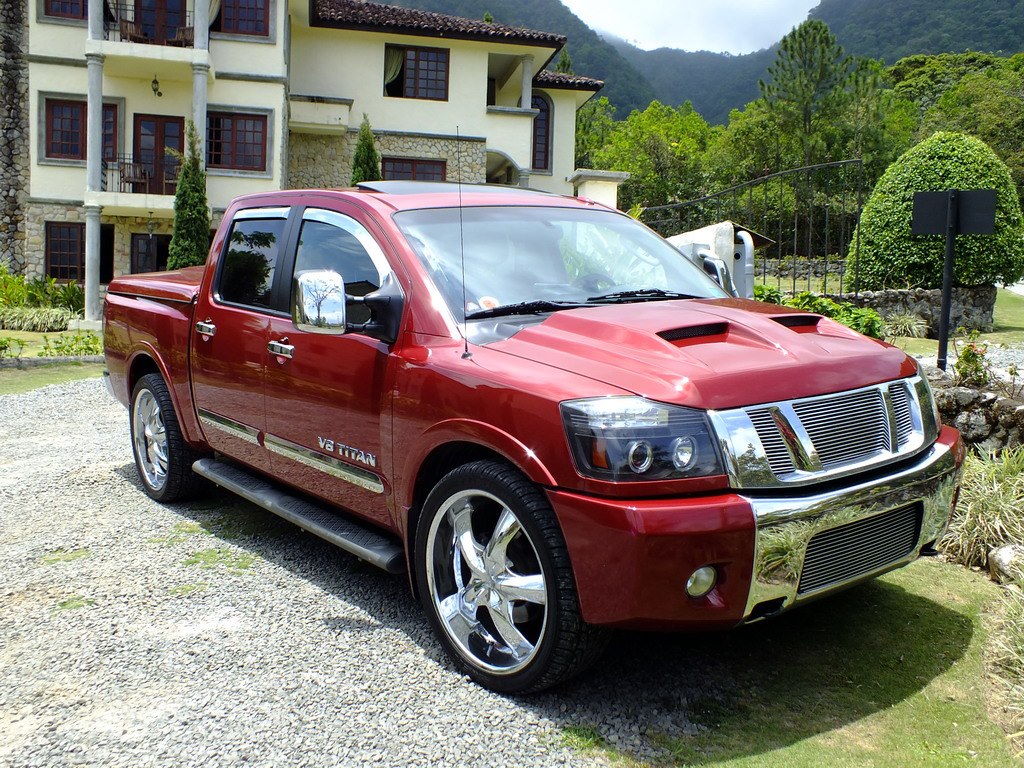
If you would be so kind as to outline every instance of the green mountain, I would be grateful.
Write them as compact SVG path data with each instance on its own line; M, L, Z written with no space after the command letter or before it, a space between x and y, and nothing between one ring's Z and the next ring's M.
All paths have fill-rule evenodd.
M575 73L604 80L606 84L600 93L617 106L621 118L634 109L644 109L657 95L648 80L617 52L613 47L557 0L381 0L396 5L478 19L489 11L495 22L562 34L568 38L567 48L570 55ZM554 60L548 67L554 68Z

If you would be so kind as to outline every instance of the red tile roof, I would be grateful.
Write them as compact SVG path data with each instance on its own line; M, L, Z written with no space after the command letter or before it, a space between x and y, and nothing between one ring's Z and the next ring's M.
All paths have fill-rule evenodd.
M491 41L525 45L534 45L558 49L566 43L566 37L561 35L414 9L356 0L310 0L311 26L383 32L393 32L421 36Z
M548 70L543 70L535 76L533 82L535 86L543 88L578 90L599 91L605 83L597 79L577 75L560 73Z

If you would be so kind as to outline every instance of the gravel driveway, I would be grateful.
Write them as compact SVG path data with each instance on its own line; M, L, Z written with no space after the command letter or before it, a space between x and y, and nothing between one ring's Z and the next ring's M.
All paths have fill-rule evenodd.
M162 506L148 499L137 484L128 441L126 412L94 378L0 399L0 766L209 766L468 765L491 766L589 765L600 758L567 749L561 730L568 726L594 726L612 745L640 759L657 756L647 732L679 737L695 731L687 713L727 685L711 644L682 636L619 634L599 666L584 678L542 695L517 700L489 693L459 675L441 654L403 577L390 577L249 504L217 490L191 505Z

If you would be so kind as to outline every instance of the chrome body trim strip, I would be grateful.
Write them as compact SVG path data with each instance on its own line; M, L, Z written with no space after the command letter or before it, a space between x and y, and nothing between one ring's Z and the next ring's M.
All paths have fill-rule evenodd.
M373 493L381 494L385 491L382 479L375 473L346 463L339 460L273 435L267 434L265 438L265 447L271 452L325 473Z
M781 600L778 611L851 585L909 563L918 557L923 546L941 538L948 524L954 496L962 472L948 446L937 442L913 465L880 480L872 480L825 493L784 498L744 497L753 510L756 525L753 575L744 617L749 617L754 608L765 601ZM922 517L918 541L910 555L877 569L799 596L797 592L808 543L819 532L869 518L913 503L921 503Z
M258 437L260 431L241 423L207 411L199 409L198 414L200 422L204 428L209 428L254 445L260 445Z

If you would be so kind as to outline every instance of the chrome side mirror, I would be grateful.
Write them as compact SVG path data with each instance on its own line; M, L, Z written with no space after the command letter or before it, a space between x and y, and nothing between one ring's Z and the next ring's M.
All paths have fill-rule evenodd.
M332 270L305 270L294 274L293 283L291 314L296 327L300 330L316 333L333 334L341 334L346 332L346 297L344 281L341 275Z

